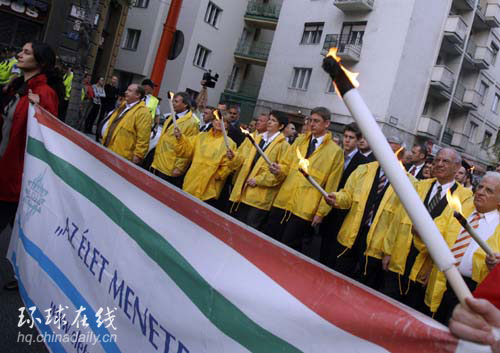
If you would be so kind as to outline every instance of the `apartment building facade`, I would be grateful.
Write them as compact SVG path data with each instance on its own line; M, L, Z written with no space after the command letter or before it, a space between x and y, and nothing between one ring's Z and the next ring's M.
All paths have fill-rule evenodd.
M244 27L243 17L247 6L247 0L190 0L183 2L178 22L177 29L182 32L183 42L183 47L178 57L167 62L165 73L161 84L159 97L165 98L169 90L174 91L187 91L195 96L201 89L200 82L205 72L211 69L212 75L219 74L219 79L214 89L208 88L208 104L213 105L218 103L232 69L234 60L233 53ZM115 73L120 77L122 88L132 82L139 82L150 76L163 28L171 1L145 0L136 0L128 16L122 43L122 47L118 55ZM162 112L168 112L168 103L163 99L161 106Z
M497 161L494 149L500 123L500 65L496 59L499 46L500 0L448 0L444 1L422 0L306 0L302 1L284 0L267 60L256 106L256 113L274 109L284 111L299 125L314 106L326 106L334 113L333 126L338 131L352 120L340 97L336 95L329 78L320 67L328 48L339 47L339 55L348 68L359 73L360 91L386 135L399 134L409 146L416 141L429 141L440 146L453 146L480 169Z

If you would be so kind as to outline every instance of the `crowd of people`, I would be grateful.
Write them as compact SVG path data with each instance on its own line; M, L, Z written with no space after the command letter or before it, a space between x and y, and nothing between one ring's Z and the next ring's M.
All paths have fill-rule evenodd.
M101 77L93 86L86 75L82 95L81 130L93 134L103 146L185 192L300 252L306 253L306 245L313 235L322 240L317 260L333 269L445 323L449 321L458 301L443 275L434 264L426 248L384 172L356 124L345 125L341 138L330 133L331 113L326 107L314 107L299 132L284 112L274 111L260 114L245 127L240 121L240 107L222 102L216 108L206 105L207 92L204 86L195 102L187 92L176 92L172 100L173 112L162 117L158 98L153 95L155 83L149 79L129 85L122 97L118 93L116 76L107 85ZM471 168L453 148L443 148L432 158L426 145L418 144L407 150L399 136L389 136L387 140L456 259L459 270L470 289L474 290L500 262L500 172L487 172L476 187L472 185ZM65 68L64 76L55 74L56 56L46 44L28 42L17 55L15 65L21 71L4 83L2 102L0 152L0 229L12 224L19 201L26 136L27 111L30 101L63 118L71 90L68 86L72 74L70 68ZM495 252L496 256L487 256L453 217L453 211L447 201L447 192L459 198L464 216ZM308 173L329 195L324 197L299 170L305 158L308 162ZM455 323L463 318L459 306L454 315ZM154 135L160 136L153 149L150 144Z

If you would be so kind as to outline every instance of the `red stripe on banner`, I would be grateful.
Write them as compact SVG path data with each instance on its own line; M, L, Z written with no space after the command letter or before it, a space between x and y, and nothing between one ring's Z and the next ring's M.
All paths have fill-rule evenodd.
M62 135L86 151L129 182L214 235L262 271L306 306L331 324L365 340L370 341L392 352L409 352L421 353L425 351L454 352L459 341L446 331L427 325L389 301L372 294L368 291L274 244L219 214L186 197L174 188L144 172L100 146L87 139L82 135L37 107L36 116L39 123Z

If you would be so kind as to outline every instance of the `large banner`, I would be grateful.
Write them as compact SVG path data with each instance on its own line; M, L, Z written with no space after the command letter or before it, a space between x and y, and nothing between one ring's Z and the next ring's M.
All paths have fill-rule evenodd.
M488 352L489 348L458 340L442 325L322 266L200 202L108 151L38 108L30 108L22 194L9 254L19 280L19 288L26 307L25 323L35 324L51 352L165 352L174 353L215 352L285 352Z

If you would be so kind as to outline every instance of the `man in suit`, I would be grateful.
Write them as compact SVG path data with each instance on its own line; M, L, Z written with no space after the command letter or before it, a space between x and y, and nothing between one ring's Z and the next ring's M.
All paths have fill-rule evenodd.
M408 170L409 173L417 179L419 180L426 179L423 175L423 169L427 156L427 150L425 145L421 144L415 144L412 148L411 152L412 154L412 166Z
M243 141L245 137L244 136L240 129L240 107L237 105L229 105L228 113L230 124L228 128L227 135L239 146Z
M359 165L368 163L367 159L358 149L358 142L363 137L356 123L352 123L345 126L343 133L344 159L344 164L343 173L339 183L339 190L343 188L347 180L351 174ZM320 250L320 262L326 266L333 267L335 260L334 252L337 235L344 219L348 212L347 210L334 209L328 214L320 228L320 233L322 240Z
M365 156L368 162L372 162L375 161L375 157L366 139L362 136L358 141L358 148L362 155Z
M213 112L215 108L208 106L204 108L203 113L203 118L200 127L200 132L204 132L209 131L212 127L212 122L214 118Z
M384 293L416 309L428 314L429 311L424 302L426 288L432 268L432 261L424 243L413 228L411 221L400 204L394 212L395 217L394 227L388 230L384 245L385 256L382 263L385 272L385 284ZM433 178L418 181L415 186L420 198L428 210L438 229L445 239L457 235L461 224L453 220L453 212L449 206L445 196L448 190L459 198L462 205L462 212L465 217L469 216L474 206L472 202L472 192L455 182L454 176L461 165L462 157L452 148L443 148L438 153L433 162Z

